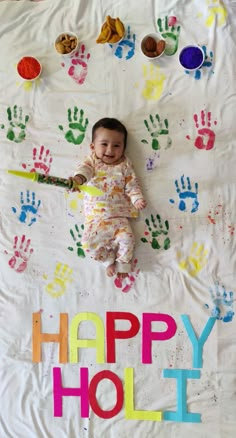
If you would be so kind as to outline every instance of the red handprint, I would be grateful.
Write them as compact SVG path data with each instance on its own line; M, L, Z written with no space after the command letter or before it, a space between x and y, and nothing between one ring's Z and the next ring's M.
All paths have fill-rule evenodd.
M83 43L76 54L70 59L70 65L68 69L68 74L76 83L80 85L83 84L87 75L88 69L88 65L86 61L88 61L90 57L90 53L85 54L85 46ZM61 67L68 67L68 65L66 66L65 62L63 62Z
M29 249L31 240L29 239L26 240L26 236L22 235L20 239L17 235L14 238L14 242L13 246L14 254L8 263L10 267L16 271L16 272L21 273L26 269L29 257L30 257L33 252L32 248Z
M200 114L201 120L201 124L202 128L199 129L199 119L197 114L194 114L193 118L196 126L198 135L195 140L194 144L198 149L211 150L214 146L215 138L215 134L212 130L211 127L211 112L207 112L203 110L202 110ZM214 125L216 125L218 121L214 120ZM190 139L190 136L186 136L187 139Z
M33 159L33 167L32 164L27 164L23 163L22 165L23 169L30 168L30 172L35 172L40 171L40 173L42 173L46 175L49 173L51 167L52 159L49 149L45 149L43 145L41 145L39 151L35 146L32 151Z
M126 293L130 291L136 280L140 271L140 269L136 269L136 266L138 261L139 260L135 259L132 264L132 272L128 274L128 276L124 278L116 277L114 281L114 285L122 290L122 292Z

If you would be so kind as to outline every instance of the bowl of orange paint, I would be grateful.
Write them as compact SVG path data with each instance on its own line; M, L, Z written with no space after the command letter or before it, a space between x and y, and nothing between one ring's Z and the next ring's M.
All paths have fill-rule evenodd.
M19 62L17 64L17 71L20 77L25 80L29 81L33 81L37 79L38 79L41 74L42 70L42 66L40 62L35 58L30 56L26 56L22 58L21 58Z

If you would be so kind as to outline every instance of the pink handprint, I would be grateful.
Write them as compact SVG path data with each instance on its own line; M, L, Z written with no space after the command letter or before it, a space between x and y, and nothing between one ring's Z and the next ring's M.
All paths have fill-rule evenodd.
M29 257L30 257L33 252L32 248L29 249L31 240L29 239L26 240L26 236L22 234L21 239L17 236L14 237L14 242L13 246L14 254L8 263L10 267L16 271L16 272L21 273L26 269Z
M32 151L33 157L33 168L31 164L22 163L22 167L25 169L30 167L30 172L35 172L39 171L44 174L47 175L49 172L51 167L52 159L49 149L45 149L43 145L41 145L39 151L35 146Z
M83 84L87 75L88 70L88 66L87 61L88 61L90 57L90 53L85 54L85 46L86 45L82 44L79 49L71 59L70 57L70 65L68 70L68 74L76 83L80 85ZM62 67L66 67L66 66L64 61L61 65Z
M133 285L140 271L140 269L136 269L137 262L137 258L133 261L132 272L128 274L128 276L124 278L116 277L114 281L114 285L118 288L119 288L125 293L129 292Z
M203 110L202 110L200 114L201 120L201 124L202 128L199 129L199 119L197 114L194 114L193 118L196 126L198 135L195 140L194 145L199 149L211 150L214 146L215 138L215 133L212 131L211 126L211 112L207 112ZM218 121L214 120L214 125L216 125ZM186 138L190 140L190 136L186 136Z

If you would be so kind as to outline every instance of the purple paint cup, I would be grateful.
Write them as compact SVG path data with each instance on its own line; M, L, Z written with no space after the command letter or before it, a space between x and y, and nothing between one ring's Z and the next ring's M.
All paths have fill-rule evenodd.
M193 46L189 45L189 46L184 47L181 51L179 55L179 61L183 68L190 71L199 69L202 65L204 61L205 58L205 54L203 50L200 46Z

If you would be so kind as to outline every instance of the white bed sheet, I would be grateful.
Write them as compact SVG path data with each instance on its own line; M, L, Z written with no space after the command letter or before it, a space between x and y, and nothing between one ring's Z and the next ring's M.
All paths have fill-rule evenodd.
M235 435L236 392L235 283L235 203L236 127L234 116L236 101L235 77L236 65L236 2L231 0L153 1L148 2L99 0L36 1L0 1L0 125L1 158L0 181L0 352L0 436L6 438L75 438L161 437L227 438ZM77 164L89 151L92 125L103 116L119 118L126 126L129 134L127 153L133 162L149 205L132 224L136 238L133 274L122 282L106 277L103 266L78 252L83 230L82 195L10 175L8 169L36 171L67 178L72 174ZM87 339L97 339L100 353L105 350L104 363L98 363L95 348L81 348L76 363L60 363L57 342L42 343L40 362L33 362L32 337L38 322L32 324L33 312L44 333L59 333L60 314L68 315L68 329L72 330L78 318L83 319L77 336ZM64 387L78 388L86 379L80 382L81 367L89 372L89 382L99 380L96 393L91 388L92 400L88 416L81 418L81 398L64 396L62 416L55 416L53 371L60 368ZM140 42L144 33L169 31L177 51L154 61L147 61L140 51ZM125 41L116 47L95 44L105 16L120 17L126 28ZM107 345L106 317L119 317L116 312L123 312L115 326L117 330L128 331L133 317L133 329L140 321L140 329L134 337L116 340L116 363L108 363L107 354L113 350ZM79 54L65 63L55 52L53 43L57 33L68 30L75 31L80 37ZM179 63L179 51L188 44L202 45L206 54L205 62L197 72L185 72ZM22 81L16 73L16 63L24 55L36 56L43 65L42 76L34 83ZM171 339L151 341L151 363L142 363L142 348L148 358L148 327L158 333L172 329ZM115 416L109 414L118 400L114 384L103 376L102 371L110 371L105 376L115 376L125 389L124 402ZM70 122L74 122L77 109L82 118L82 126L88 118L83 140L78 140L80 129L70 131ZM165 25L165 17L176 17L176 26L159 27ZM68 348L73 350L76 341L72 332ZM107 414L109 418L100 418L98 407ZM160 148L154 151L153 139L158 140ZM97 333L92 317L101 324ZM186 327L193 327L196 337L189 332ZM157 411L164 412L159 422ZM177 412L171 420L169 411ZM134 376L134 387L132 392L132 371Z

